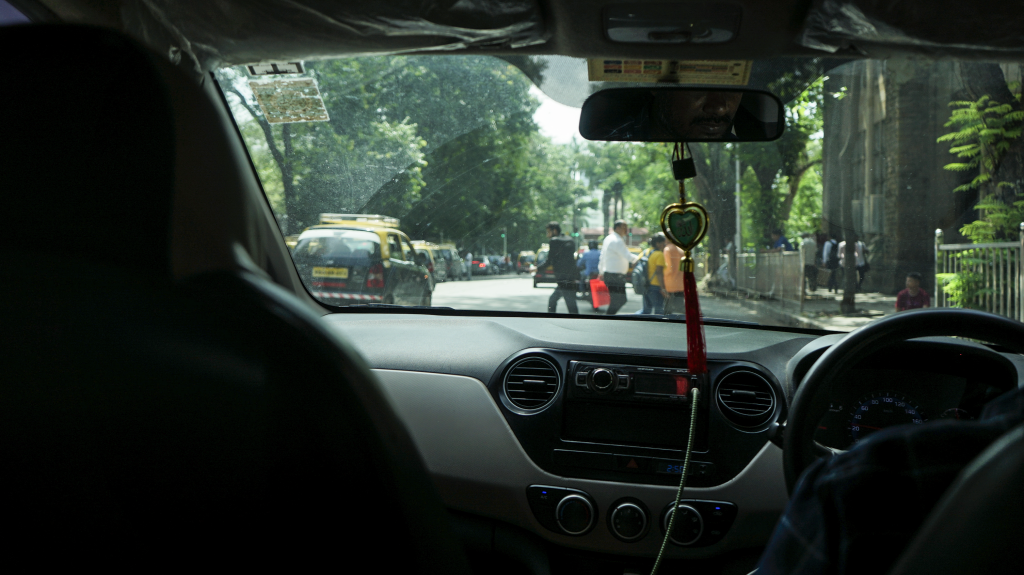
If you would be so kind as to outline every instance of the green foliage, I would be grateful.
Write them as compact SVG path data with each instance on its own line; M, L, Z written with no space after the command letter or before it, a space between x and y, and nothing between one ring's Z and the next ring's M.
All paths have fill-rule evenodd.
M951 258L956 261L961 271L953 273L936 273L936 278L952 307L985 310L984 305L979 301L983 296L995 293L995 290L986 287L985 275L977 269L993 265L981 250L972 249L954 254Z
M745 168L741 179L744 226L744 242L747 247L763 247L769 240L770 232L776 228L783 228L787 235L806 230L808 223L806 209L820 204L822 192L820 176L810 185L804 185L805 176L822 163L821 140L823 136L823 123L824 83L827 77L820 77L796 95L786 106L786 129L781 138L773 142L761 143L742 143L736 145L738 155ZM803 192L814 196L798 204L805 210L796 220L801 229L791 229L792 209ZM778 82L789 82L789 78L783 77Z
M821 165L819 164L808 170L801 180L798 193L795 197L789 217L784 227L789 238L806 232L816 233L821 227L822 211L822 194L823 190ZM784 183L788 185L788 181Z
M1004 188L1014 190L1014 183L994 180L1006 153L1017 139L1021 137L1024 115L1019 104L1021 96L1018 91L1015 103L1002 103L994 101L986 94L976 101L954 101L949 104L953 109L949 120L945 123L945 127L954 127L953 131L938 138L937 142L950 142L950 152L963 161L948 164L943 168L958 172L976 172L971 181L955 188L955 192L978 190L982 192L980 201L974 208L982 211L982 217L961 227L961 233L974 242L990 242L1014 239L1017 235L1017 226L1024 218L1024 201L1004 202L998 194L986 193Z
M976 101L953 101L948 105L953 108L950 118L944 125L956 129L938 138L936 142L951 142L950 153L955 155L963 161L947 164L944 168L951 171L962 172L977 170L977 174L967 183L957 187L954 191L975 190L986 184L992 184L996 188L1013 186L1007 182L993 182L993 176L997 171L1003 156L1014 140L1020 137L1024 120L1024 112L1010 103L995 102L987 94Z
M1009 205L998 200L992 198L980 201L974 208L984 211L984 217L963 226L960 231L974 242L982 243L1012 240L1019 234L1019 225L1024 219L1024 200L1016 201Z
M582 210L593 206L587 186L575 177L582 152L579 145L557 145L541 135L532 117L540 102L530 94L531 82L514 66L492 56L379 56L309 62L309 75L316 78L331 120L324 122L269 125L248 89L248 79L241 68L222 70L219 75L275 212L288 215L292 234L316 223L320 212L379 213L400 218L402 229L415 239L453 241L476 252L500 252L504 227L510 251L534 249L543 241L547 221L571 222L573 205ZM541 77L544 65L528 60L531 75Z
M652 231L658 229L660 214L665 205L678 201L678 185L671 175L671 146L659 143L643 143L591 142L586 145L586 153L580 158L580 166L592 186L598 189L615 189L620 191L627 205L626 214L620 215L634 226L645 227Z

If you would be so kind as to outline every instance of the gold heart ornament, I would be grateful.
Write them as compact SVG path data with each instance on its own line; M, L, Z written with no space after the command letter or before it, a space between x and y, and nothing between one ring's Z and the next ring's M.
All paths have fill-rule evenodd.
M709 223L708 213L702 205L692 202L672 204L663 209L660 220L661 227L667 238L688 253L701 242L707 231Z

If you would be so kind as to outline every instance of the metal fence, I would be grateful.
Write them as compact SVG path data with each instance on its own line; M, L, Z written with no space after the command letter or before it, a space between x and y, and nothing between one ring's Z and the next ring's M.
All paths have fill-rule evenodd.
M936 230L935 254L936 292L935 307L952 307L956 302L961 307L969 307L1024 321L1024 223L1020 223L1020 241L982 244L942 244L942 230ZM953 302L952 290L943 288L940 274L956 274L957 288L963 301Z
M804 273L802 252L797 251L789 252L753 253L737 253L737 262L736 283L737 289L761 297L784 300L802 303L804 286Z

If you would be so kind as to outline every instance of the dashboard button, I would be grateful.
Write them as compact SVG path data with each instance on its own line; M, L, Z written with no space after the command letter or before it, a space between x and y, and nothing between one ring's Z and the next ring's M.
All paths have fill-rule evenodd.
M600 393L608 392L614 387L616 376L610 369L602 368L598 368L589 373L589 381L591 388Z
M563 532L569 535L581 535L589 531L595 521L595 511L593 506L587 498L582 495L576 493L565 496L558 504L556 510L556 521Z
M637 504L630 502L623 502L614 507L610 513L609 520L611 532L619 539L627 542L639 540L646 532L648 520L646 511Z
M662 525L662 531L666 533L673 514L678 514L675 520L669 537L672 542L678 545L685 546L693 544L700 538L703 531L703 518L697 510L689 505L681 503L674 510L671 504L663 516Z
M587 377L589 372L585 370L582 370L576 374L576 386L587 388Z
M651 466L651 458L647 457L642 457L622 455L616 455L615 458L617 470L621 471L641 473L649 473Z

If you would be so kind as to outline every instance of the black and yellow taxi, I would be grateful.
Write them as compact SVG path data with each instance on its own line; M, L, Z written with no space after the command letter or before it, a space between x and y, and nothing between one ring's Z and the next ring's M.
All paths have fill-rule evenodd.
M359 303L376 303L406 305L430 305L433 285L428 267L429 255L416 250L407 235L398 228L398 219L375 215L321 214L319 224L306 229L299 236L293 254L300 277L312 295L323 302L335 305L349 305Z
M412 245L417 251L417 253L423 253L426 257L426 266L431 275L432 284L436 284L447 280L448 275L447 270L447 265L442 255L442 250L438 244L433 243L422 240L414 240Z

